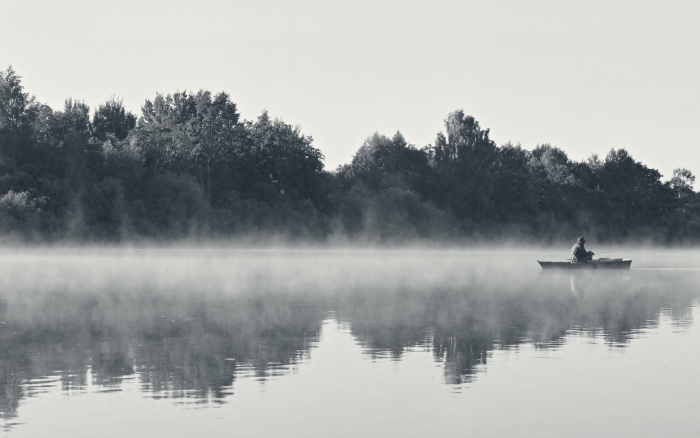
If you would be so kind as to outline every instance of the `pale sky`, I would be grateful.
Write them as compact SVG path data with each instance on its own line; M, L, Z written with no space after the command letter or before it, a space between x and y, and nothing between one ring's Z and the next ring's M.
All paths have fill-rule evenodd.
M530 149L543 142L559 146L577 161L595 153L604 155L612 148L625 147L635 159L660 170L666 180L676 166L700 173L700 149L696 133L700 112L700 1L592 1L458 0L351 1L317 0L196 1L0 0L0 70L12 65L22 77L26 91L58 110L69 96L95 107L113 95L123 99L126 107L140 115L140 105L157 93L204 89L229 93L245 119L253 119L264 109L314 137L314 145L325 154L327 170L349 161L364 139L375 131L390 136L399 129L418 148L433 142L448 113L458 108L475 117L499 145L509 141Z

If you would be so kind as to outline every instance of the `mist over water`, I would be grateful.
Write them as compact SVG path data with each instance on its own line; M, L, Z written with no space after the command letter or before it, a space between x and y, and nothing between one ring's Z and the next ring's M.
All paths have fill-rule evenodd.
M189 418L200 430L215 433L232 428L249 437L281 432L293 436L336 435L417 436L431 431L418 424L416 415L446 416L459 406L471 409L451 426L461 428L461 420L494 435L526 431L534 436L562 436L559 422L526 425L515 412L511 426L499 421L498 403L513 404L523 413L542 408L585 436L627 433L643 428L644 418L624 419L630 410L646 411L640 398L655 392L676 416L675 435L693 436L700 428L679 413L700 407L696 401L679 401L669 376L655 372L671 366L675 377L700 390L692 370L700 364L700 332L696 325L700 256L689 250L626 249L614 255L633 259L632 270L623 272L542 273L535 260L566 259L567 252L548 249L497 250L221 249L31 249L6 249L0 253L0 387L0 414L7 434L13 436L115 436L143 433L155 424L170 436L187 436L175 417ZM592 406L552 407L564 395L602 403L611 412L619 412L618 422L603 431L574 422ZM58 435L54 415L77 415L86 425L78 427L63 421ZM627 375L639 377L634 383L610 380L623 361ZM118 406L125 423L110 421L108 406ZM363 418L363 427L342 416ZM601 402L591 391L610 395ZM659 381L671 386L659 391Z

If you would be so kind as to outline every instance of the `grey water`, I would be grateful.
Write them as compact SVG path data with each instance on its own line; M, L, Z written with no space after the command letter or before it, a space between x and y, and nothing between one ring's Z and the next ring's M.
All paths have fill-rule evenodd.
M536 259L566 259L566 250L448 250L422 249L370 250L330 249L24 249L0 250L0 435L13 437L232 436L343 437L371 436L402 437L453 434L476 436L602 436L619 437L700 436L700 376L700 330L695 322L699 316L700 252L689 250L626 249L614 255L633 259L631 271L542 273Z

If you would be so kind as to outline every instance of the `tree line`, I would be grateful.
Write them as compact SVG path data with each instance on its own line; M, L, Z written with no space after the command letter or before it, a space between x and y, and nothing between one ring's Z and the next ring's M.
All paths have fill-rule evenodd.
M38 242L70 240L112 242L146 239L157 241L243 237L317 241L344 240L370 242L421 241L465 242L504 239L546 243L569 241L583 233L599 241L628 241L673 244L696 244L700 239L700 199L693 189L694 175L685 168L676 169L671 180L663 182L659 172L633 159L625 149L611 150L604 158L594 155L583 161L572 161L562 149L545 143L530 150L511 144L497 145L475 119L460 110L450 113L434 143L418 149L399 132L390 137L374 133L359 147L351 162L331 171L325 170L321 151L313 146L313 137L265 112L255 120L243 120L229 94L205 91L159 94L143 103L140 117L126 110L119 99L112 98L92 111L85 103L68 99L60 111L41 103L24 90L20 77L11 67L0 73L0 234L10 239Z

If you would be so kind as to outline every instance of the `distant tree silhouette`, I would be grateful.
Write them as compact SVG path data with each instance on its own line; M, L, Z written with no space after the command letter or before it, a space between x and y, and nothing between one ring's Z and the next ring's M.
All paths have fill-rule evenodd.
M125 110L121 101L113 97L108 101L99 107L94 113L92 121L92 130L95 137L101 140L105 140L109 134L113 134L117 140L124 140L130 131L135 127L137 118L134 114Z
M673 176L670 183L673 188L678 194L678 198L680 199L684 193L692 192L693 187L695 179L695 176L688 170L684 168L676 168L673 172Z
M603 160L595 154L583 162L571 160L562 148L544 143L530 150L509 143L498 147L475 119L460 110L449 113L434 143L418 149L398 131L390 138L375 132L360 145L351 162L330 173L324 169L324 157L308 134L264 112L254 120L241 120L237 105L227 93L206 91L159 94L143 103L139 118L125 109L120 99L113 97L93 111L83 102L71 98L57 111L26 94L19 75L10 67L0 73L0 236L37 241L70 239L95 240L210 238L251 234L258 236L284 235L294 239L324 239L341 236L369 241L479 239L513 237L548 242L571 239L584 233L601 241L647 238L660 243L694 244L700 242L700 197L693 189L695 177L687 168L677 168L669 182L662 182L660 172L634 160L625 149L611 150Z
M465 116L464 112L460 110L449 114L445 121L446 135L439 133L432 149L432 160L438 174L438 201L441 206L450 208L458 217L478 221L483 218L485 213L490 206L490 200L493 189L493 170L497 157L497 150L494 142L489 139L489 129L483 130L473 116Z

